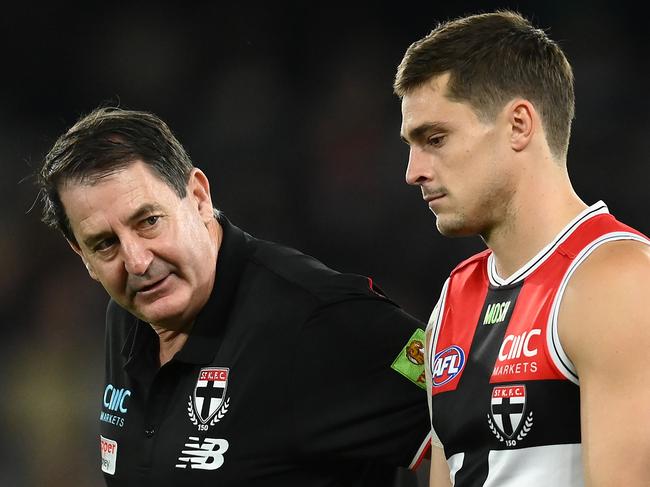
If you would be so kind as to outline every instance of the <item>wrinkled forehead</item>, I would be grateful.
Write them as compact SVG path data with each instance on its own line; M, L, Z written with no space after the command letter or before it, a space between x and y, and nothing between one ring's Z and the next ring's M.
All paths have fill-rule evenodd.
M176 203L175 193L162 179L153 173L144 163L137 162L109 174L105 174L101 177L87 180L69 180L62 184L59 190L59 195L67 217L75 234L83 227L93 226L100 221L123 221L129 218L142 207Z

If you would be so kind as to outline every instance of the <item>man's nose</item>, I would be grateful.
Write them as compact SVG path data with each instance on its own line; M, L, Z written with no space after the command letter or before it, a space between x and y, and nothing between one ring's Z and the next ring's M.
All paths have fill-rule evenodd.
M144 240L136 237L136 238L121 239L121 248L123 256L124 264L126 271L130 274L140 276L144 275L147 271L153 259L153 254L149 249Z
M432 179L431 166L425 153L420 149L416 147L411 147L409 151L409 158L405 176L406 184L413 185L420 185L428 180Z

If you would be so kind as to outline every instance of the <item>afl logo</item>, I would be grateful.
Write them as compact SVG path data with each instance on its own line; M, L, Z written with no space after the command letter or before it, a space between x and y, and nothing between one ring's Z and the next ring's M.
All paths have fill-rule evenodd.
M434 387L439 387L449 382L459 375L463 368L465 363L465 354L462 348L452 345L436 354L433 361L432 372L432 380Z

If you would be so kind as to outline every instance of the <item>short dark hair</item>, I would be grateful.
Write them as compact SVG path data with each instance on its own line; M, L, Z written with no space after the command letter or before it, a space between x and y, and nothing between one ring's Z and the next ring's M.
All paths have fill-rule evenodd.
M183 199L186 195L186 188L193 165L187 153L165 122L150 112L127 110L114 107L101 107L82 117L65 133L59 137L46 156L38 177L43 205L42 221L49 226L61 231L68 240L75 242L74 236L60 198L59 191L63 184L70 182L92 184L138 160L146 164Z
M567 153L572 121L575 113L574 80L571 67L560 47L541 30L536 28L520 14L505 9L494 12L473 15L452 20L439 25L425 37L413 43L407 50L397 70L393 90L400 98L435 77L446 73L450 74L446 96L451 100L469 103L482 120L492 120L507 102L518 96L524 97L533 103L540 114L550 149L556 158L563 159Z

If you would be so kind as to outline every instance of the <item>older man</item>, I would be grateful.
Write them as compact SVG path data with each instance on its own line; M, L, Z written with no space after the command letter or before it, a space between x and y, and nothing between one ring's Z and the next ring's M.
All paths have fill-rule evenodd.
M45 202L44 221L61 231L95 280L99 281L111 297L107 312L106 351L106 381L100 414L102 469L109 486L347 486L363 484L372 466L415 466L428 444L428 422L422 360L412 349L424 340L421 325L392 302L366 277L339 273L298 251L251 237L214 210L207 176L193 164L165 123L151 113L105 108L85 116L60 137L47 156L40 176Z

